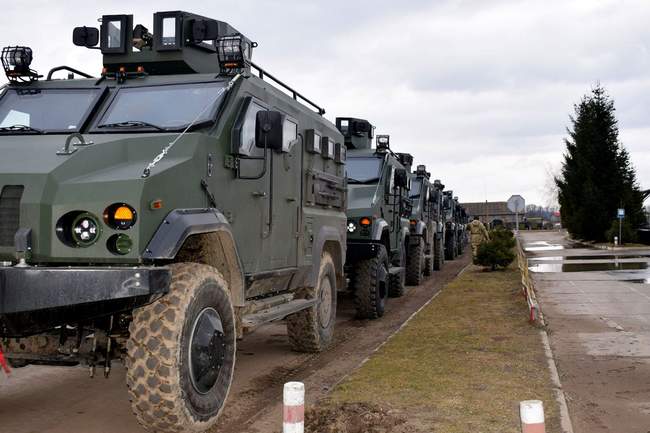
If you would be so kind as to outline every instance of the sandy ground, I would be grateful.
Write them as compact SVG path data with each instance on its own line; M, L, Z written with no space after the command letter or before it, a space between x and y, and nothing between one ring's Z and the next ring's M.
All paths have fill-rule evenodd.
M524 248L528 247L532 273L541 308L549 327L549 336L568 403L575 433L650 433L650 283L647 266L650 250L638 249L613 252L570 247L561 234L554 232L522 232ZM566 268L538 266L546 263L573 264ZM589 261L603 265L588 265Z
M281 398L283 382L294 380L305 381L308 404L323 396L363 361L414 312L437 292L443 285L452 280L469 261L467 252L462 258L446 263L443 270L436 273L421 286L411 288L403 298L389 300L386 316L376 321L355 321L351 300L340 298L335 344L329 351L316 355L291 352L283 323L268 325L247 336L239 345L234 384L219 424L214 431L220 433L259 432L269 433L281 430ZM131 414L126 390L124 369L118 364L108 380L101 377L90 379L86 368L39 367L33 366L15 370L9 379L0 374L0 433L128 433L143 432Z

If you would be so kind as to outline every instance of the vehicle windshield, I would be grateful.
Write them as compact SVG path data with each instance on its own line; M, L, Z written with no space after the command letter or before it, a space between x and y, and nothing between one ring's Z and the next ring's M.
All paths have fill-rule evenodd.
M199 124L213 119L222 100L225 88L224 83L196 83L190 84L125 88L120 89L98 124L98 128L129 128L180 129L186 127L191 123Z
M412 179L410 192L409 195L410 198L417 198L420 196L421 192L422 179L416 178L417 179Z
M383 159L375 157L357 157L353 158L348 158L346 165L348 181L350 183L367 183L377 181L380 176Z
M63 132L67 133L79 131L86 117L99 93L100 89L7 89L0 100L0 134L21 134L27 132Z

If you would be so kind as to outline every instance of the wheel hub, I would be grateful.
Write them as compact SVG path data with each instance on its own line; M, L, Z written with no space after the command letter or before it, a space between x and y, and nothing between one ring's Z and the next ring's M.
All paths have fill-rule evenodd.
M190 375L192 383L197 392L204 394L208 393L214 386L218 378L222 366L226 351L223 327L219 314L214 308L209 307L202 310L197 317L193 325L190 342L189 351L189 359Z
M320 291L319 310L319 321L322 328L327 328L329 325L331 320L332 304L332 288L330 283L329 278L324 278L321 283Z

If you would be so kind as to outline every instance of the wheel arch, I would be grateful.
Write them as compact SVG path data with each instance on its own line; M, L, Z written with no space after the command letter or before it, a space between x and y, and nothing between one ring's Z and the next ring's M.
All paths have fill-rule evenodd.
M346 253L345 240L337 228L329 226L323 226L319 231L314 241L312 252L312 266L307 279L308 286L315 286L319 275L321 258L323 252L328 252L333 258L337 279L337 287L344 287L344 268Z
M231 227L224 215L216 209L176 209L169 213L159 227L146 248L143 258L153 260L168 260L196 262L212 266L220 272L228 284L234 306L243 306L245 302L245 286L243 268Z

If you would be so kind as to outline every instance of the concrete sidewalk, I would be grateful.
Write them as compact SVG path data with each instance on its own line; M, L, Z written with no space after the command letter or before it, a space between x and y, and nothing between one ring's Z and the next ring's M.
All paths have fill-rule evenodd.
M608 251L572 247L562 234L555 232L522 232L521 237L528 256L538 300L548 326L550 339L567 399L575 433L646 433L650 431L650 283L647 266L650 259L650 250L643 249Z

